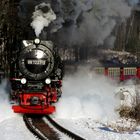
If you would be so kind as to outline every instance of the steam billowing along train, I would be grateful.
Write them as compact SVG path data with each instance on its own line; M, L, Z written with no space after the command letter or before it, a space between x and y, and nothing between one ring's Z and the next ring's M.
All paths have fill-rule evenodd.
M18 56L11 64L11 74L10 78L11 86L11 90L10 98L14 104L13 104L12 108L15 113L22 113L43 114L50 114L54 112L56 107L52 104L58 101L59 97L61 97L62 78L63 76L63 65L61 60L59 56L56 52L53 47L54 47L53 43L50 41L42 41L38 38L34 40L23 40L22 42L22 46L18 54Z

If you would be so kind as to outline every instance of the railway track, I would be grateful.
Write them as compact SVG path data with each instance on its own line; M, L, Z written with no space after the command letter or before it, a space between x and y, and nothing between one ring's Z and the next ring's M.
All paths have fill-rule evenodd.
M85 140L85 139L73 133L61 126L56 122L49 116L45 116L45 119L47 119L48 123L45 122L43 118L44 116L28 115L24 115L23 118L25 123L27 127L38 139L43 140L61 140L61 136L60 136L62 133L67 136L70 138L68 139L79 140ZM50 125L51 123L51 127Z

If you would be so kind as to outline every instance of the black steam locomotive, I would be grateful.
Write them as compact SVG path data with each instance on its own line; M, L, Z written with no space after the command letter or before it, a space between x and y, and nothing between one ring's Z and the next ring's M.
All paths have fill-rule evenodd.
M63 73L63 65L59 55L54 50L54 46L52 42L50 41L42 41L38 38L34 40L24 40L22 41L22 45L17 53L17 57L12 59L11 66L10 65L11 71L10 78L12 91L11 92L11 100L15 103L12 107L13 111L17 113L27 113L46 114L50 114L54 112L55 110L55 106L51 105L56 102L57 102L62 92L61 92Z

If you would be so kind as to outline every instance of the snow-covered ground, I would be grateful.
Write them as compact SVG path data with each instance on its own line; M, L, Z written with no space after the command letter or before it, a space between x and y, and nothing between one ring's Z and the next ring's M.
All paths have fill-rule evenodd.
M57 104L57 111L52 117L56 120L63 126L67 128L73 132L81 136L87 140L140 140L140 127L134 120L128 119L129 120L124 119L120 119L118 114L115 110L119 107L119 105L123 102L119 100L118 93L121 89L125 90L125 95L129 95L129 91L133 95L135 95L135 91L136 87L133 83L129 82L124 85L118 85L116 82L94 74L92 74L84 70L72 76L65 77L64 81L63 92L62 98L60 100ZM0 135L2 140L13 140L18 139L23 140L27 140L31 139L34 140L37 139L29 132L24 123L21 115L13 114L9 104L8 97L5 90L6 86L4 82L0 87ZM127 96L126 100L130 101L129 106L131 103L131 99ZM62 138L62 140L67 138L66 137Z
M118 112L116 111L120 106L125 105L131 107L135 104L136 90L137 86L134 85L132 81L127 81L124 85L120 85L116 82L108 79L104 77L88 72L86 69L68 77L65 77L63 89L63 95L60 101L57 105L57 112L52 117L56 120L63 126L67 128L73 132L83 137L88 140L140 140L140 127L135 120L129 119L120 118ZM121 93L125 93L123 99L121 99Z
M9 117L9 118L4 120L1 122L0 123L0 139L3 140L36 140L36 139L26 127L24 121L23 123L23 119L22 116L16 115L18 116L13 117Z
M121 133L116 131L110 127L107 126L103 124L92 119L54 119L57 121L63 126L64 126L68 129L77 134L80 136L81 136L87 140L139 140L140 138L140 131L138 127L137 126L137 130L130 132L132 131L125 132L121 132ZM116 124L117 126L117 123ZM128 125L129 127L129 124Z
M11 107L9 103L8 97L8 93L7 95L5 88L6 90L6 82L4 81L0 86L0 140L36 140L36 139L29 131L26 127L23 121L23 120L22 116L17 114L13 113Z

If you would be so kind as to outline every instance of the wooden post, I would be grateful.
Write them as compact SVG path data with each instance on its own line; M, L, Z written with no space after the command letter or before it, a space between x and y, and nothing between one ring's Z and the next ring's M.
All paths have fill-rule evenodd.
M124 81L125 80L124 69L122 66L120 69L120 81Z
M140 78L140 67L137 67L137 75L136 75L139 80Z
M105 71L104 72L105 76L108 76L108 69L109 68L105 67Z

